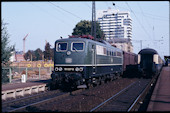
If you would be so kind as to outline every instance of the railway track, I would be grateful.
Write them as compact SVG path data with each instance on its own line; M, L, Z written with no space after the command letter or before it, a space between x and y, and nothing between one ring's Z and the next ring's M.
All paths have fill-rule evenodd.
M40 105L44 103L47 103L53 100L55 100L63 98L71 94L74 94L79 92L83 90L79 90L71 92L64 92L57 90L53 90L55 91L48 91L41 93L37 93L39 94L32 95L17 99L9 101L3 102L2 105L2 112L9 112L28 111L26 110L32 106L39 105Z
M100 111L137 111L137 110L143 101L143 99L147 93L149 91L148 90L155 80L156 79L135 79L121 78L111 82L86 90L77 90L70 93L71 92L61 92L60 90L48 91L43 93L30 96L11 101L5 102L2 103L2 112L36 112L61 111L61 112L68 111L87 111L93 112ZM115 95L111 96L111 93Z
M90 112L102 112L119 111L128 111L126 112L133 111L138 111L141 105L142 105L146 95L147 95L149 91L155 82L157 78L156 76L152 79L140 79L137 81L131 84L117 93L115 94L111 97L103 102L92 109L91 108Z
M5 112L15 111L15 110L27 105L31 104L32 103L36 103L34 102L42 100L46 97L49 97L51 94L51 98L54 94L55 95L59 93L58 89L57 91L53 91L49 92L48 91L41 93L39 93L32 95L17 99L8 101L2 103L2 111Z

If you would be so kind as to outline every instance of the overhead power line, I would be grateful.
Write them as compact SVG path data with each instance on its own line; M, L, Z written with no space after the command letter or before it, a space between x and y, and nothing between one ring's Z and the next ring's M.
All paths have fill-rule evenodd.
M126 3L127 5L132 13L133 13L141 27L148 36L150 39L150 36L144 27L143 24L142 25L139 19L138 19L136 15L128 4L126 1Z
M66 10L60 7L49 1L47 1L56 7L72 15L73 16L82 20L82 18Z
M138 2L137 4L139 7L143 16L145 17L145 13L144 15L142 8ZM151 24L148 22L146 18L144 20L146 21L148 26L151 28L152 28Z
M141 13L143 12L132 11L135 13L139 13L138 14L142 13L144 15L149 18L153 18L157 20L164 21L168 21L170 19L168 17L164 17L164 16L157 15L145 12ZM116 5L118 8L123 8L121 9L129 10L127 8Z
M30 2L29 1L30 4L40 9L41 11L46 13L56 19L62 22L63 24L70 25L70 23L68 23L60 19L54 15L51 14L47 11L41 7L38 6Z
M84 4L88 7L91 12L92 7L91 7L85 2Z

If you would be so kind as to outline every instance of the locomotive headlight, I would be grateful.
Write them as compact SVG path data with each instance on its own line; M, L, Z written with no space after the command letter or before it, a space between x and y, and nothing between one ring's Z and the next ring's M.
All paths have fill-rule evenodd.
M79 71L79 68L77 67L76 66L75 71Z
M66 54L69 55L72 53L69 51L68 50Z
M63 70L62 67L59 67L58 70L61 71Z
M57 67L55 67L55 71L59 71L59 68Z
M79 71L82 72L83 71L83 67L80 67Z
M75 71L79 71L82 72L83 71L83 67L78 68L77 66L75 69Z

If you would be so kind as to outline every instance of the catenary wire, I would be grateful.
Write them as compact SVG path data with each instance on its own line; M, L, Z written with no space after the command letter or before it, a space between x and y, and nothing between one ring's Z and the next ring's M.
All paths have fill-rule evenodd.
M51 14L47 11L41 7L38 6L30 2L29 1L30 4L40 9L41 11L46 13L56 19L60 21L61 23L72 26L72 25L60 19L54 15Z
M82 20L82 18L68 11L64 9L59 6L58 6L53 3L49 1L47 1L56 7L68 13L77 18Z

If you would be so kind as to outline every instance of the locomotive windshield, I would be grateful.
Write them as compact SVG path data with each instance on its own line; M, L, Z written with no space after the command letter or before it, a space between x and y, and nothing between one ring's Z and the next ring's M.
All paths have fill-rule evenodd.
M61 43L57 43L57 51L66 51L67 49L67 43L63 42L59 42Z
M84 43L82 42L76 42L72 43L72 50L75 51L83 51L84 47Z

